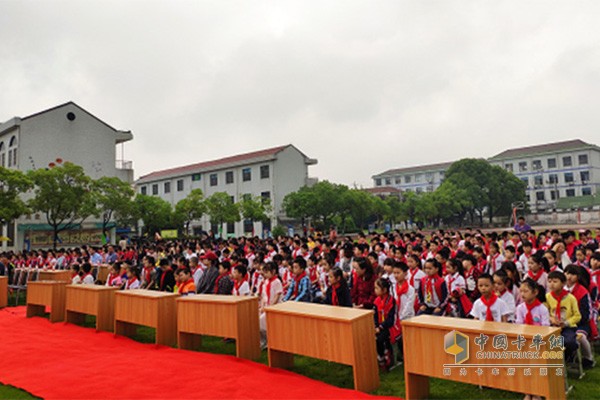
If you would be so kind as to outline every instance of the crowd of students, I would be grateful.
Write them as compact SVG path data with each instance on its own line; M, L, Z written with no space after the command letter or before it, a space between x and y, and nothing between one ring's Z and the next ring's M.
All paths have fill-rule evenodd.
M161 241L139 246L105 247L99 249L87 246L71 250L45 251L3 254L0 258L0 274L32 269L72 269L73 283L92 284L96 282L94 273L103 263L111 266L105 284L125 289L143 289L175 292L185 295L194 293L251 296L259 296L262 342L266 343L265 307L284 301L310 302L373 310L378 355L381 368L388 369L395 364L394 345L398 346L398 359L402 356L402 320L421 314L535 325L549 325L561 327L568 359L581 345L584 368L591 368L594 364L590 342L598 338L597 319L599 306L598 281L600 274L599 237L594 237L590 231L581 232L550 230L538 233L530 230L485 233L468 229L462 232L441 230L425 235L420 232L359 235L355 237L316 236L269 239L250 238Z

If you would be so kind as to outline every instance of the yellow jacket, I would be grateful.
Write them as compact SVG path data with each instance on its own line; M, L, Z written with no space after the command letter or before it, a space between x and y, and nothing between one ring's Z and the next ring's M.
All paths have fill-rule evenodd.
M569 327L574 327L578 324L581 319L581 314L579 310L578 303L576 299L572 294L569 294L561 300L561 321L566 321L566 325ZM550 317L556 317L556 308L558 303L556 299L552 296L551 292L546 294L546 302L545 304L549 310L550 314Z

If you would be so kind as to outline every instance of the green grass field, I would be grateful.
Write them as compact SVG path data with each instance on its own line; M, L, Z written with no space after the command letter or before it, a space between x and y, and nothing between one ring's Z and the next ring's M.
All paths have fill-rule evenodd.
M344 388L353 388L352 368L348 366L296 355L293 371L302 375L336 386ZM430 388L430 398L435 399L522 399L523 395L515 393L489 389L479 389L477 386L457 383L445 380L431 379ZM579 380L573 377L569 377L569 384L574 387L567 398L571 399L600 399L600 391L598 385L600 381L600 356L596 356L598 367L588 371L583 379ZM381 373L381 386L374 394L404 397L404 372L401 366L387 373ZM235 343L225 343L222 338L210 337L204 337L202 347L198 350L211 353L235 355ZM27 392L12 387L0 385L0 399L36 399ZM143 343L154 343L154 329L150 328L140 327L134 339ZM94 317L87 317L84 326L90 328L95 326ZM267 365L267 352L263 351L259 362Z

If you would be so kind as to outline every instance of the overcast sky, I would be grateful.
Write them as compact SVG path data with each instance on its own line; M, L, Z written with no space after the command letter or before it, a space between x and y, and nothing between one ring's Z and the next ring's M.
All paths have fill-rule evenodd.
M0 121L36 112L72 100L119 130L132 130L135 140L125 145L125 158L134 161L136 177L157 170L290 143L320 163L309 169L309 175L342 183L372 186L371 175L393 168L454 160L465 157L489 157L508 148L576 138L600 145L600 1L548 1L347 1L113 1L24 1L0 0Z

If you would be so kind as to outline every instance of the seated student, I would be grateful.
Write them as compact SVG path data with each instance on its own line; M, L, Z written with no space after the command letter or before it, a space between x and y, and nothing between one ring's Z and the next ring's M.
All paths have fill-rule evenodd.
M516 308L514 295L508 290L508 285L510 284L510 280L505 270L502 269L493 274L493 280L494 290L497 296L506 303L509 312L507 315L507 322L514 322Z
M472 306L472 303L466 294L466 282L463 275L463 266L461 261L457 259L450 259L447 263L447 274L444 278L449 292L448 302L446 308L445 315L455 317L466 318L470 311Z
M556 271L563 272L563 265L559 263L559 260L555 251L551 250L547 250L544 254L544 256L548 262L549 266L549 272Z
M352 279L351 293L353 304L356 308L364 308L371 309L373 305L373 301L375 300L374 285L377 276L368 260L362 257L353 258L352 264L355 274Z
M546 271L550 269L548 261L541 252L537 252L530 257L528 263L529 270L528 271L526 277L532 279L546 290L548 289L548 276Z
M565 357L567 360L571 359L578 347L576 336L577 325L581 319L581 315L578 306L576 298L565 289L566 277L561 271L553 271L548 274L548 283L549 291L546 295L546 304L549 309L551 326L561 327L564 340L565 352Z
M390 330L394 327L396 315L394 298L390 293L391 284L389 280L384 278L376 279L375 286L375 293L377 297L374 302L374 316L378 361L381 369L388 370L393 366L393 349L390 338Z
M592 329L597 330L595 323L591 318L592 314L592 306L590 296L586 287L589 287L589 276L583 267L573 264L566 266L564 271L567 281L565 288L568 291L576 298L581 318L577 325L577 333L582 335L580 342L583 358L582 363L584 368L588 369L594 367L594 358L589 338L592 337Z
M294 275L283 301L290 301L309 302L311 301L310 284L309 278L306 273L307 264L305 259L301 257L297 257L293 262L292 271Z
M388 279L393 286L396 283L393 272L393 267L396 262L393 258L392 258L387 257L383 262L383 272L381 276L381 278Z
M512 294L514 301L516 307L522 302L520 295L519 287L522 280L516 266L517 265L513 262L508 261L503 263L501 271L506 273L508 278L506 282L506 287L508 291Z
M532 279L530 278L526 278L519 288L523 302L517 306L515 314L515 323L539 326L550 326L549 312L544 304L546 297L544 288Z
M246 296L250 295L250 288L247 277L247 270L246 266L242 264L239 264L234 267L233 266L232 275L234 283L232 294L238 296Z
M502 264L505 260L500 251L500 247L496 241L490 243L489 250L489 255L487 261L487 268L486 272L491 275L501 268Z
M162 258L159 263L160 274L158 288L159 291L174 292L175 286L175 278L174 273L169 260L165 258Z
M150 290L155 288L156 284L157 275L155 269L155 258L151 256L145 256L143 259L143 265L141 288Z
M591 283L595 284L598 287L600 287L600 252L595 252L590 256L589 265L590 263L591 272L590 270L591 278Z
M496 295L493 288L493 278L488 274L483 274L479 276L477 283L478 289L481 294L481 296L473 305L470 315L476 319L483 321L507 322L507 319L510 312L505 302Z
M335 306L352 307L352 302L349 288L341 268L335 266L329 273L329 286L326 290L324 304L327 304Z
M219 275L219 270L217 265L218 261L218 257L213 251L209 251L204 254L200 256L200 261L205 265L205 270L200 280L196 291L199 294L213 294L214 292L215 282Z
M262 262L258 259L258 255L254 261L254 266L253 271L251 275L250 286L252 295L261 296L261 291L262 285L264 278L262 270L263 266Z
M335 263L335 257L331 253L325 255L319 262L320 269L318 282L319 286L319 290L317 292L313 301L316 303L321 303L325 302L325 301L330 284L330 280L329 276L332 269ZM351 307L351 300L350 305Z
M409 283L415 290L418 293L420 289L420 285L422 281L426 276L424 272L421 269L421 262L418 256L413 254L407 255L407 260L406 262L409 268L407 279Z
M395 324L390 333L392 342L398 343L398 359L403 359L402 336L402 320L410 318L415 315L414 306L416 295L416 290L411 286L407 280L407 278L409 267L403 262L396 262L393 267L393 272L396 281L391 290L393 296L396 303L396 315Z
M126 270L127 276L127 280L125 281L124 290L128 290L139 289L141 285L138 269L133 266L129 265Z
M203 274L204 274L204 266L199 264L199 260L197 256L191 256L189 259L189 267L193 277L196 288L197 287Z
M71 273L72 271L71 280L71 284L80 284L82 281L80 274L80 267L78 264L74 264L72 265L71 266Z
M178 280L179 282L177 288L177 293L183 296L189 295L191 294L195 294L196 290L194 279L191 272L189 268L184 266L177 270Z
M229 261L223 261L218 264L218 270L219 274L216 278L213 290L213 294L231 295L233 290L234 284L230 277L231 271L231 265Z
M266 317L265 307L279 303L283 292L283 287L281 282L278 278L278 268L274 262L268 262L263 265L262 270L264 277L264 281L261 288L259 307L259 321L261 341L261 348L265 349L267 342Z
M82 284L88 284L93 285L95 282L94 278L91 273L92 266L89 262L85 262L82 266L83 274L81 281Z
M418 293L419 301L419 310L416 315L426 314L443 315L448 299L448 289L444 280L439 274L441 267L440 263L435 259L433 258L426 260L424 268L426 276L421 282L421 289Z
M472 303L481 295L477 289L477 281L479 276L483 273L483 269L478 265L477 261L474 256L470 255L465 255L462 261L464 273L466 284L466 291L467 295Z
M110 266L109 273L106 281L105 286L114 287L120 287L122 283L121 274L121 263L117 261L114 265Z

